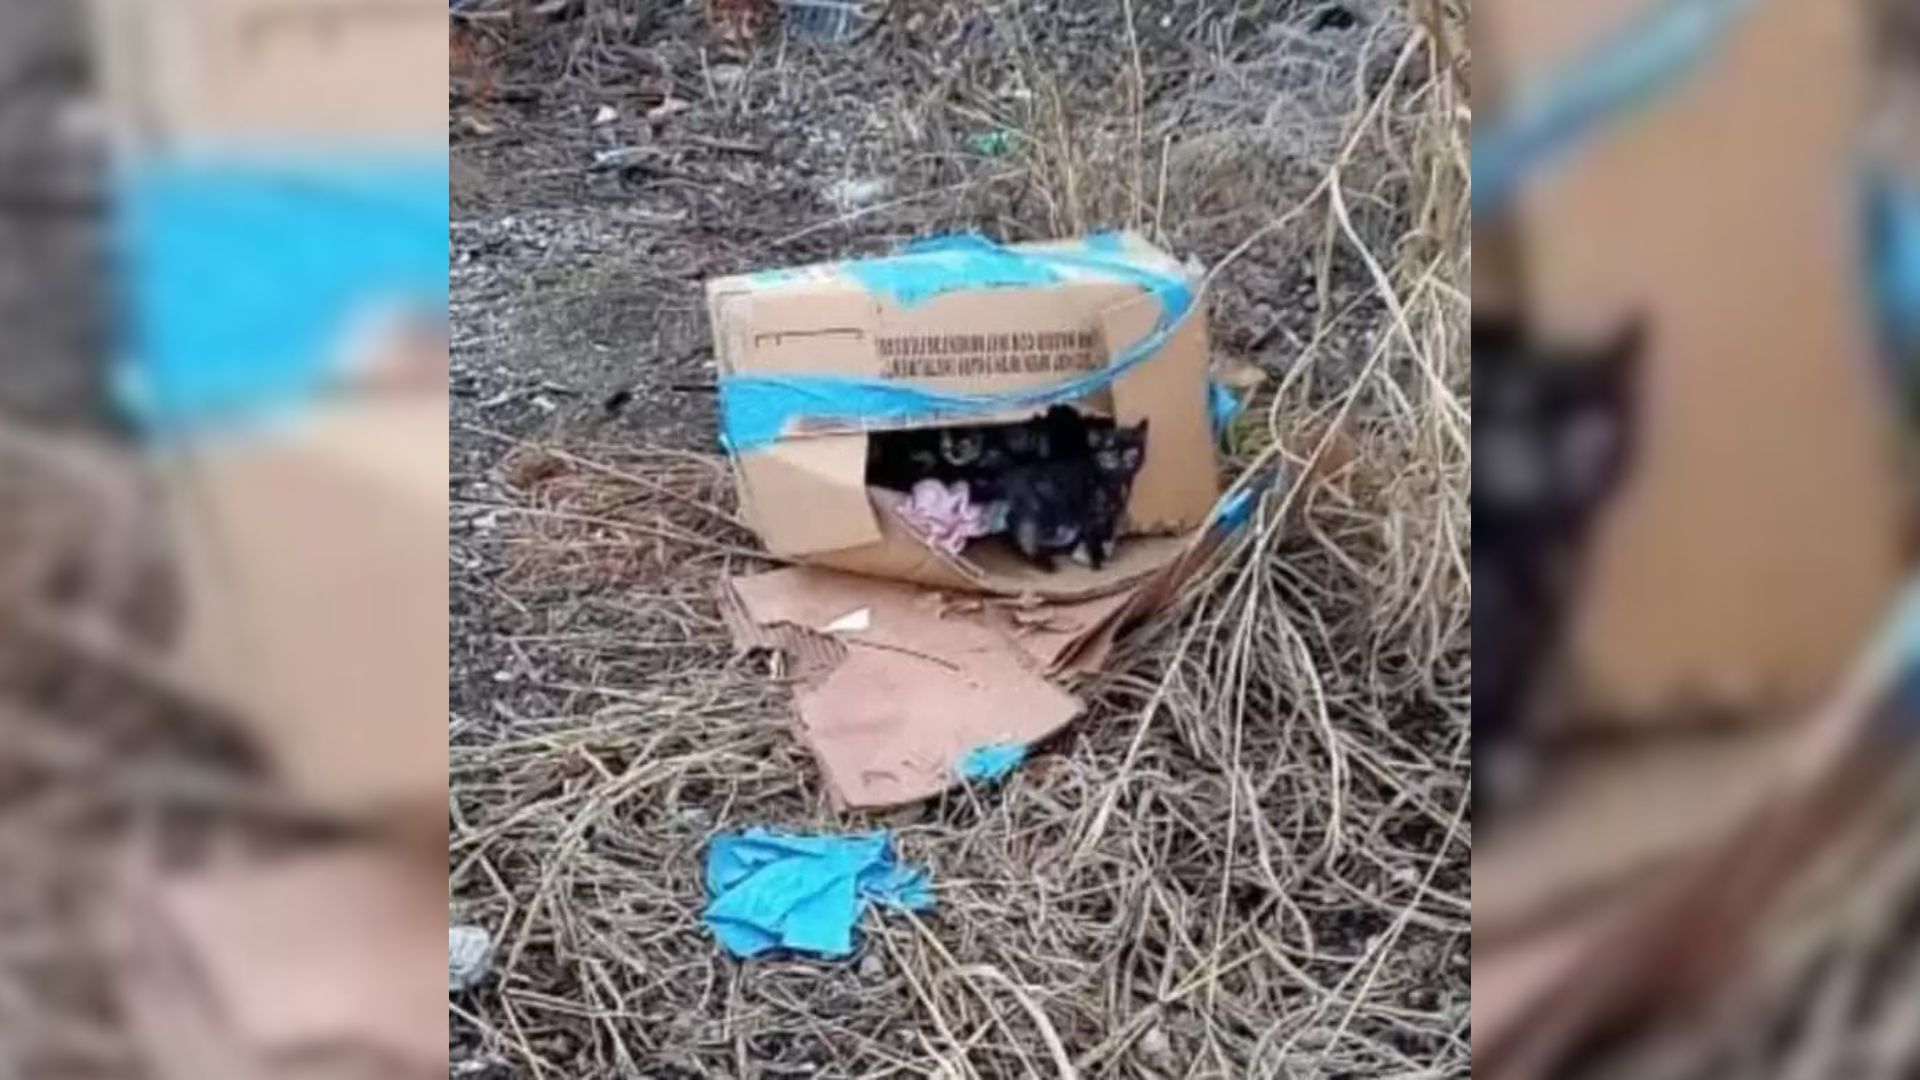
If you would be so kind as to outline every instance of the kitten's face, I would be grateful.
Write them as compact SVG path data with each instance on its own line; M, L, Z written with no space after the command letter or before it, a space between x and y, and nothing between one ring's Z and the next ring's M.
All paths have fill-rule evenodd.
M1137 474L1144 462L1148 421L1144 419L1135 426L1106 429L1090 428L1088 434L1090 447L1096 466L1105 477L1117 479L1130 479Z
M1587 509L1611 491L1624 467L1632 423L1642 331L1636 323L1596 350L1538 345L1525 341L1515 327L1490 324L1473 328L1473 496L1475 503L1506 511L1548 513Z
M971 466L979 460L985 448L985 437L983 432L976 428L964 429L940 429L940 450L942 458L951 466Z
M1010 426L1004 430L1005 445L1009 453L1025 458L1043 459L1050 456L1050 444L1045 431L1032 422Z

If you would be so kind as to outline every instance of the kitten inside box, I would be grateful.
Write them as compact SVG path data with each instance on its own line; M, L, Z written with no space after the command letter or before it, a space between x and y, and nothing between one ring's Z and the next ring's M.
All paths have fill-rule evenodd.
M868 484L915 495L931 480L941 486L935 497L947 496L952 513L970 515L974 535L1005 535L1022 555L1042 570L1052 571L1061 555L1097 570L1113 557L1133 481L1145 460L1148 421L1124 427L1109 418L1085 415L1070 406L1056 405L1040 416L1012 424L968 425L873 433L869 441Z

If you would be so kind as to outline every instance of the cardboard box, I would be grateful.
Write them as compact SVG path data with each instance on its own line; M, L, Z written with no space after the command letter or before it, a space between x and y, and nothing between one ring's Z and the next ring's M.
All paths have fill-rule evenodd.
M177 561L187 605L181 655L185 670L257 738L279 771L309 800L341 814L376 820L443 847L446 836L447 609L447 397L416 392L341 398L245 431L210 433L170 450L161 463L175 523Z
M1866 59L1858 4L1751 5L1734 20L1732 33L1656 101L1616 119L1531 182L1514 212L1527 298L1540 326L1578 337L1639 311L1651 320L1638 467L1601 528L1573 647L1581 715L1633 724L1705 709L1754 718L1792 716L1826 690L1900 576L1903 515L1889 397L1873 349L1856 214ZM1475 11L1476 63L1506 75L1511 97L1650 10L1638 0L1572 4L1543 0L1490 0Z
M901 497L865 486L868 434L857 418L790 425L772 445L735 453L734 463L747 519L771 552L815 564L948 588L1066 598L1104 593L1144 579L1179 556L1188 534L1203 522L1220 494L1208 400L1208 344L1198 273L1136 236L1128 235L991 249L989 273L965 280L979 249L916 254L722 278L707 285L715 346L723 380L729 376L850 376L945 392L988 393L1041 390L1093 371L1153 334L1162 315L1160 298L1136 278L1140 272L1178 279L1194 294L1187 311L1151 356L1075 404L1126 424L1150 420L1146 459L1128 505L1127 533L1143 535L1122 544L1114 562L1100 572L1067 565L1051 574L1035 569L1002 543L974 543L962 559L936 552L908 530L893 512ZM1045 410L1043 406L970 416L968 422L1013 422ZM1076 266L1075 259L1127 264L1136 276ZM1021 255L1062 255L1063 262L1022 263ZM869 431L903 426L868 422Z
M447 126L447 35L444 8L424 0L94 0L95 24L106 95L124 146L254 143L282 145L389 142L445 144Z

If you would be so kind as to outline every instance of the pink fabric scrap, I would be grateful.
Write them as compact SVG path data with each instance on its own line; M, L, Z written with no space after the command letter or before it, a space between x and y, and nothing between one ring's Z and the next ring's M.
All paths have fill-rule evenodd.
M971 539L988 535L992 531L993 517L989 507L973 503L966 482L960 481L950 485L934 479L925 479L915 485L907 502L901 506L900 516L932 546L950 554L959 555Z

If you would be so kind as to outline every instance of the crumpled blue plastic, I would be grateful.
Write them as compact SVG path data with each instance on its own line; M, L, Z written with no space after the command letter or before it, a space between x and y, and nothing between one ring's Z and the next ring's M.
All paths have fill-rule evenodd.
M964 780L978 782L991 782L1000 780L1011 774L1024 760L1027 752L1025 744L999 744L977 747L969 751L957 765L955 771Z
M927 871L898 862L889 834L884 831L844 836L784 834L757 828L714 837L706 851L705 882L710 899L702 918L725 949L739 957L753 957L779 948L826 957L842 957L852 954L854 926L871 903L921 912L935 905Z

